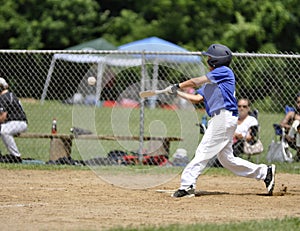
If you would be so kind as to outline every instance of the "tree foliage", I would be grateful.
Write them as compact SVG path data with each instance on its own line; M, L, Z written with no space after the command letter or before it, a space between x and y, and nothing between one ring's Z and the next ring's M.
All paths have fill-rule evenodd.
M26 49L56 49L63 48L74 43L79 43L88 38L92 38L102 29L96 26L105 18L105 12L99 15L99 6L97 2L93 0L60 0L47 0L43 1L35 0L23 0L19 1L9 0L1 0L0 17L1 48ZM102 14L102 18L98 16Z
M147 1L129 0L49 0L42 1L34 0L0 0L1 5L0 12L0 31L1 37L0 48L5 49L63 49L94 38L103 37L115 45L119 45L139 39L151 36L156 36L185 47L190 50L204 50L213 42L218 42L226 44L234 51L264 52L269 51L290 51L295 52L299 51L300 43L299 31L300 27L300 3L296 0L259 0L255 1L249 0L192 0L188 1L182 0L163 0L159 1L151 0Z

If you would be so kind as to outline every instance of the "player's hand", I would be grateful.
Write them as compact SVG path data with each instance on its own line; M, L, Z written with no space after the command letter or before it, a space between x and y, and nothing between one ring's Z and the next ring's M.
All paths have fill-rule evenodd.
M177 94L177 92L179 88L179 84L175 84L171 85L166 88L166 90L168 94L176 96Z

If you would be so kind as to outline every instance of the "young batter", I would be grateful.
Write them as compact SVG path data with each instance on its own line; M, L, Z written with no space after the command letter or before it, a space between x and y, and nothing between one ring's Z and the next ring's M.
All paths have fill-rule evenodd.
M212 118L209 121L207 129L197 149L194 157L191 161L185 168L181 176L181 184L178 190L171 196L176 197L193 196L195 191L196 181L198 177L204 170L208 161L216 155L223 166L235 174L241 176L260 180L264 180L268 194L272 195L275 183L275 165L268 166L264 164L255 164L243 159L234 156L232 146L234 133L237 126L238 114L237 101L235 97L235 77L233 72L229 67L232 57L232 53L228 47L220 44L213 44L209 47L207 52L201 54L208 56L207 62L211 70L204 76L193 78L184 82L167 87L168 94L177 95L194 103L204 102L207 114ZM197 90L195 94L186 93L178 90L190 87L197 88L203 86Z

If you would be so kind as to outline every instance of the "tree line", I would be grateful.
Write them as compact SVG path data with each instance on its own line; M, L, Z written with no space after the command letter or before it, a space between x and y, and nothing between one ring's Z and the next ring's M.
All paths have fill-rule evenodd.
M28 0L19 1L11 0L0 0L1 4L0 13L0 49L35 49L42 50L63 49L97 38L102 37L116 46L147 37L156 36L182 46L191 51L204 50L212 43L222 43L230 47L235 52L298 52L300 47L300 22L299 18L300 10L299 0L258 0L254 1L250 0L191 0L187 1L177 0L163 0L159 1L119 0Z

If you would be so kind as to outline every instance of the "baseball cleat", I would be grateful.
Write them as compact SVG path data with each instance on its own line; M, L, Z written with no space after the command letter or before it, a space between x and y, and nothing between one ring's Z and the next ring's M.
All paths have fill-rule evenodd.
M179 189L174 193L170 196L177 198L182 197L191 197L195 196L195 189L194 191L193 186L188 187L190 188L184 189Z
M267 174L265 179L264 181L267 189L268 195L273 195L273 191L275 184L275 170L276 166L273 164L270 166L268 166Z

